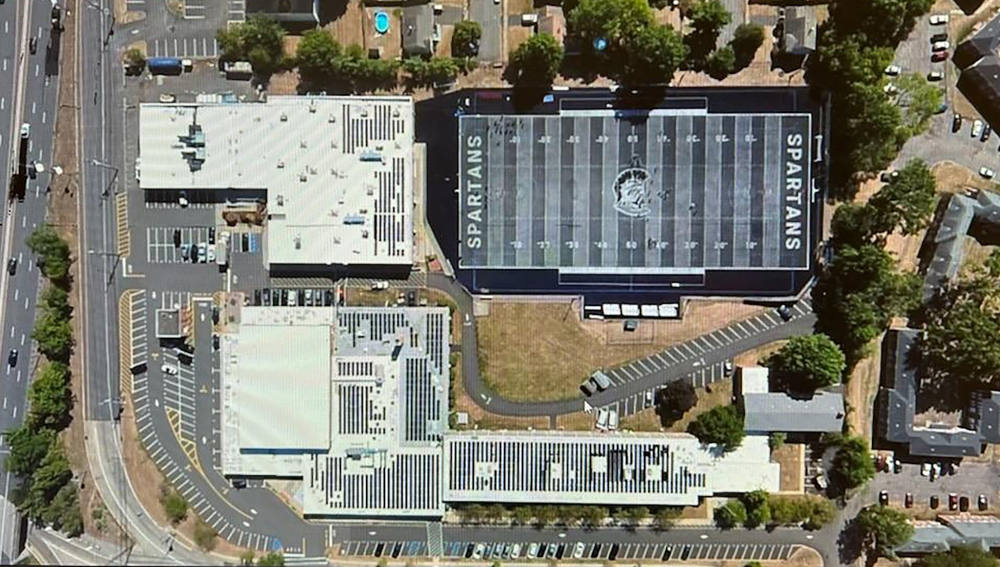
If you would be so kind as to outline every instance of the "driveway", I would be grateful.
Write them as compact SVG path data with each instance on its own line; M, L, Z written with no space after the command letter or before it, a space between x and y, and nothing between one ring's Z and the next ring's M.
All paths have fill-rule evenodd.
M469 13L470 19L479 23L482 29L478 58L479 62L495 62L503 60L502 36L502 28L504 24L502 3L491 0L470 0Z

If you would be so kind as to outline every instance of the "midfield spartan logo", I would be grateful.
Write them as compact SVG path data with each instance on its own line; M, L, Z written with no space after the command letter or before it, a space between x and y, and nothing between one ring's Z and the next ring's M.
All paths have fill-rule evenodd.
M649 185L651 181L651 177L648 171L642 167L638 156L633 156L628 167L619 172L614 181L612 188L615 198L614 208L620 213L632 217L645 218L650 214L649 201Z

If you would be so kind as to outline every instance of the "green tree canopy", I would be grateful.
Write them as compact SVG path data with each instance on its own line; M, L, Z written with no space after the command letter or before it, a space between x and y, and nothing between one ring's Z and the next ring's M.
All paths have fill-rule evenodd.
M838 485L846 489L854 488L863 485L874 476L875 471L867 441L860 437L844 437L834 457L831 473Z
M692 3L686 16L694 32L704 34L716 36L720 33L721 29L732 21L732 16L720 0L697 0Z
M687 49L680 34L670 27L661 25L650 25L642 28L633 36L631 36L618 56L619 68L610 75L616 77L624 84L629 86L664 85L670 82L676 70L686 57Z
M893 508L881 506L870 506L863 509L858 515L855 520L866 537L866 542L878 555L887 557L894 558L893 548L906 542L912 537L914 530L906 515L900 511Z
M69 318L72 313L72 308L69 303L67 291L62 288L51 285L46 287L41 299L41 308L46 312L62 318Z
M762 490L757 490L745 494L742 499L747 512L747 516L744 524L748 528L754 528L768 524L771 520L771 515L768 492Z
M732 67L735 63L735 59L728 56L732 54L731 48L728 54L718 54L716 47L719 33L723 27L731 21L731 15L720 0L695 0L691 5L687 13L691 29L684 40L689 50L689 60L693 68L699 69L706 66L710 72L718 72L730 62L728 70L722 76L732 71ZM713 62L716 57L722 59Z
M930 10L934 0L835 0L829 4L830 18L838 28L863 38L871 45L884 45L893 47L907 37L913 28L916 19Z
M769 495L769 508L771 515L771 522L776 525L797 525L801 524L808 529L818 529L831 521L836 516L836 509L830 500L817 496L810 495L788 496Z
M747 520L747 511L743 503L739 500L731 499L724 505L719 507L714 510L714 519L717 526L722 529L730 529L745 524Z
M146 62L146 58L142 51L137 48L130 48L124 53L123 60L125 65L133 70L133 72L140 71L145 68Z
M283 43L285 31L277 21L261 16L252 16L244 22L232 25L218 30L216 36L222 61L250 61L255 73L264 76L268 76L281 69L283 61Z
M706 72L712 77L719 80L723 79L734 71L735 67L735 56L733 48L727 45L717 48L711 53L706 62Z
M657 409L663 424L668 426L679 419L697 403L697 396L693 386L688 380L680 379L669 382L662 388L657 391Z
M55 433L50 430L36 430L24 424L14 429L8 430L5 434L5 439L10 449L4 464L7 471L18 477L27 478L38 468L54 443Z
M897 171L895 176L872 197L868 204L873 215L876 230L883 234L888 234L898 229L905 235L914 235L927 226L934 209L936 181L928 166L923 160L913 159L903 168Z
M758 24L751 22L739 24L734 31L733 37L730 43L734 53L737 68L743 69L750 64L759 48L763 45L765 34L763 27Z
M624 45L628 39L654 23L653 14L646 0L580 0L576 7L570 11L568 21L571 31L581 41L583 50L592 50L595 39L605 39L610 49Z
M61 446L61 445L53 443L38 467L32 474L23 506L23 510L35 521L45 523L45 515L50 504L63 486L70 482L72 475L68 461Z
M546 87L551 85L557 74L562 63L563 55L563 48L560 44L552 35L545 33L537 33L518 46L511 56L510 62L515 85L524 86Z
M681 515L681 510L673 507L661 507L654 512L653 519L653 525L656 530L667 530L673 527L676 519Z
M711 444L717 444L726 452L734 450L740 446L744 437L743 419L735 406L730 405L726 406L717 406L706 412L701 414L688 425L688 432L696 436L702 443Z
M37 256L39 267L45 276L55 282L65 282L68 277L71 260L69 246L55 230L51 225L43 224L33 231L26 240L27 247Z
M75 537L83 533L83 523L77 486L69 481L59 489L52 501L41 513L42 520L45 524L63 532L70 537Z
M929 555L919 560L916 565L920 567L996 567L998 563L996 558L990 553L979 548L964 546L953 546L950 550Z
M271 552L261 557L258 561L258 565L262 567L282 567L285 563L283 555L279 552Z
M32 428L36 429L47 428L57 431L66 427L71 419L72 399L69 368L61 362L47 362L40 370L28 389L28 398L30 403L29 422Z
M409 79L412 84L422 86L441 85L453 82L458 75L460 70L458 66L452 58L444 57L433 57L429 60L415 57L405 59L402 65L404 71L409 75Z
M47 313L42 312L38 317L31 336L38 344L38 348L49 360L54 361L68 362L70 353L73 343L72 331L69 320Z
M162 485L159 500L171 524L176 525L183 521L187 518L188 510L188 503L177 491L166 485Z
M838 346L828 336L821 334L795 336L769 357L765 363L776 383L782 390L796 392L811 392L819 388L832 385L839 382L846 367L845 356Z
M478 22L470 20L462 20L455 25L451 42L451 54L455 57L472 57L478 54L479 44L482 34L482 29Z
M906 103L903 114L903 124L907 128L909 136L918 135L926 130L932 117L936 114L943 101L943 90L918 73L909 73L898 77L894 82L899 92L900 99L905 99Z
M301 79L308 84L320 87L328 82L335 73L338 60L342 57L343 51L341 46L328 31L321 29L312 29L305 32L298 43L296 49L295 62L298 67Z
M842 141L849 144L845 146L850 162L858 172L876 172L885 168L895 157L899 149L908 137L909 133L902 120L902 115L898 106L889 101L879 84L866 84L856 83L851 86L838 109L842 112L844 128L837 131L845 135Z

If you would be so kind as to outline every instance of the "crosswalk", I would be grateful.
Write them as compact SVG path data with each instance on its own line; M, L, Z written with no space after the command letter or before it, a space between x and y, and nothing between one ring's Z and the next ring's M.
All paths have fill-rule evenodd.
M216 39L210 36L200 37L170 38L151 40L149 50L153 57L169 57L199 59L209 59L218 57L218 45Z

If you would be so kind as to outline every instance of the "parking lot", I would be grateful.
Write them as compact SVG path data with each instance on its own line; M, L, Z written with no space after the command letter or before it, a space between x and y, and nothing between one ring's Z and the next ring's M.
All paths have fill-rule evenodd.
M149 42L148 47L150 55L154 57L201 58L216 58L218 54L218 45L215 37L201 36L200 37L168 38L159 39Z
M700 560L777 561L786 560L795 552L797 545L760 544L690 544L644 543L611 544L603 543L584 543L579 559L612 561L621 560L688 561ZM510 559L523 558L572 559L576 551L576 542L520 542L519 547L517 542L476 542L457 541L444 543L444 557L452 559ZM426 543L422 541L348 541L341 544L340 555L350 557L410 557L421 556L426 553Z
M188 258L184 258L183 250L187 247L189 251L192 246L196 247L200 242L209 245L215 245L215 238L210 238L209 227L146 227L147 263L173 263L190 262L190 251ZM174 236L179 233L179 238Z
M921 464L908 462L903 464L901 473L878 472L870 485L877 491L886 490L889 494L889 505L903 508L906 493L913 494L915 509L929 509L930 496L936 495L940 501L937 511L948 511L948 495L954 493L959 497L964 496L969 498L970 508L975 508L978 495L983 494L988 498L991 510L997 508L997 500L1000 496L1000 469L990 463L973 461L966 459L956 468L954 475L943 475L931 480L930 476L921 476Z

